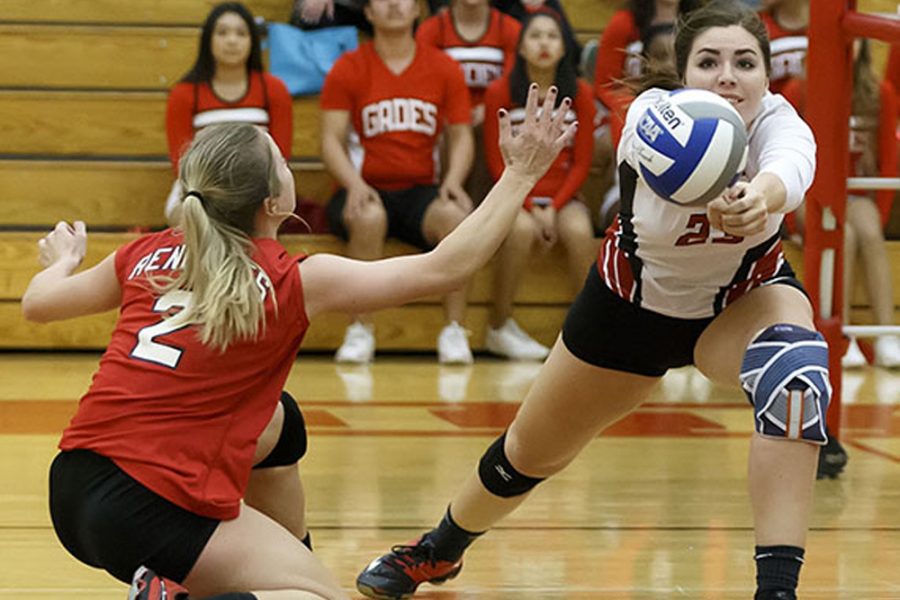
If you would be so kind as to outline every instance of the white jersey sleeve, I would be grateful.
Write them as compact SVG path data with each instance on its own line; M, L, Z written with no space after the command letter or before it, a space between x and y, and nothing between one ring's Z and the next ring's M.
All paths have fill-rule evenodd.
M759 173L764 172L776 175L784 184L787 194L786 203L780 212L785 213L791 212L799 206L814 177L815 165L816 144L811 130L794 109L782 96L767 93L763 100L763 107L761 113L752 123L749 134L748 162L746 172L748 179L752 179Z

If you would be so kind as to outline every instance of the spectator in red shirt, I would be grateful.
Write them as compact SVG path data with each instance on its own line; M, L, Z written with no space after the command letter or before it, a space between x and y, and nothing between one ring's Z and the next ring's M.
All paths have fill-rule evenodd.
M583 127L578 132L572 145L565 148L547 173L529 193L512 231L501 247L495 262L494 283L494 303L491 310L485 346L493 353L513 359L543 360L550 350L529 336L512 318L514 296L536 246L546 251L561 241L567 253L569 271L573 290L578 291L596 254L589 211L579 197L579 190L588 175L593 149L593 133L590 127ZM492 116L501 108L510 111L513 128L522 122L529 82L536 82L544 89L556 84L562 95L575 100L565 116L567 122L593 123L595 109L590 86L579 80L567 56L559 17L548 9L529 14L524 21L515 64L511 72L491 84L485 96L485 113ZM491 173L496 179L503 172L503 161L498 143L499 131L494 119L485 123L485 152Z
M459 63L469 89L472 106L472 121L475 151L473 165L465 185L466 192L475 203L480 202L492 185L493 181L487 169L483 148L484 92L488 85L510 69L515 58L516 46L521 28L519 21L491 7L489 0L452 0L449 10L442 11L425 20L416 31L417 41L443 51Z
M892 281L884 233L894 196L892 189L875 192L851 189L848 196L844 228L844 323L849 322L857 266L861 266L865 274L866 288L876 324L894 325L894 309ZM857 55L854 66L854 87L852 95L849 148L850 175L861 177L897 177L897 150L895 134L897 123L897 102L895 90L888 80L879 82L872 68L868 40L857 41ZM875 364L893 368L900 367L900 339L894 336L881 336L875 344ZM792 79L783 89L784 96L802 113L806 105L805 79ZM851 339L842 361L844 368L860 368L867 363L855 337ZM794 212L796 229L802 234L804 210Z
M472 209L472 202L462 187L472 164L473 149L469 95L461 70L453 59L431 46L417 43L413 35L413 25L419 13L416 0L370 0L364 10L375 31L373 40L340 57L326 78L320 99L322 111L322 152L325 165L341 186L327 208L330 230L348 240L347 254L357 259L374 259L382 256L385 237L396 237L423 250L430 249L453 230ZM438 353L441 363L472 363L472 355L462 323L466 307L465 286L447 295L444 304L447 323L438 336ZM338 362L367 363L373 359L375 348L374 328L369 317L358 313L335 357ZM448 139L447 165L439 165L438 141L443 133Z
M603 31L599 41L594 73L593 90L598 104L597 127L595 131L595 143L594 162L600 172L602 183L601 188L608 191L600 206L601 226L608 225L608 215L615 212L610 208L618 204L618 189L615 173L615 150L624 122L625 113L635 94L626 82L635 80L642 75L646 64L643 40L650 28L661 25L674 25L679 15L684 15L698 6L700 0L629 0L626 6L613 14Z
M169 156L173 169L177 175L179 159L197 131L208 125L225 122L248 122L268 129L285 158L290 159L293 131L292 99L287 89L279 79L265 72L262 62L259 33L250 11L240 2L225 2L213 7L202 27L197 58L193 67L170 92L167 105L166 122ZM183 192L176 183L168 199L165 212L171 224L176 222Z
M765 24L770 40L772 59L770 90L774 93L780 93L791 79L804 76L805 60L808 48L807 30L809 25L809 0L765 0L760 15Z

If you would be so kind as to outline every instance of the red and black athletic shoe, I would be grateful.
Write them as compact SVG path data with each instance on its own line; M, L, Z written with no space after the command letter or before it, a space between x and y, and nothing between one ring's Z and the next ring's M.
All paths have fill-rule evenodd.
M357 590L365 596L379 600L399 600L409 598L414 594L419 585L423 583L440 584L457 576L462 569L462 559L452 562L435 558L435 547L428 543L422 543L420 538L410 545L395 545L390 552L371 562L357 578Z
M150 570L142 566L135 571L128 594L128 600L170 600L170 596L168 592L166 584L163 579Z

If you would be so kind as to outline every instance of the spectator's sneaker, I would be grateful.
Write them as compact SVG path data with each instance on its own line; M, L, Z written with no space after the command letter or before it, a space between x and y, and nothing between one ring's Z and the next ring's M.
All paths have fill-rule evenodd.
M487 349L494 354L515 360L530 360L543 361L549 354L549 348L539 343L522 330L513 319L509 318L499 329L489 328L486 334L485 343Z
M364 324L357 321L353 323L347 328L344 340L341 346L335 355L335 361L342 363L366 364L373 360L375 352L375 345L374 326L369 324Z
M877 365L889 368L896 368L900 367L900 338L893 336L884 336L877 339L875 346L875 361Z
M174 600L169 594L167 588L166 583L152 571L142 566L135 571L127 598L129 600Z
M847 351L842 358L841 362L843 369L855 369L863 367L868 363L858 344L856 338L851 338Z
M367 597L382 600L399 600L412 597L419 585L426 582L437 585L457 576L462 567L462 559L453 562L437 559L434 555L434 546L428 543L421 543L421 538L410 545L394 546L391 552L371 562L358 577L356 582L358 591Z
M473 356L468 341L469 332L458 323L453 321L442 329L438 337L437 344L438 356L440 364L473 364Z
M828 440L827 444L821 447L818 459L817 474L817 479L836 479L844 469L848 461L848 457L847 453L837 439L830 433L826 426L826 433L828 436Z

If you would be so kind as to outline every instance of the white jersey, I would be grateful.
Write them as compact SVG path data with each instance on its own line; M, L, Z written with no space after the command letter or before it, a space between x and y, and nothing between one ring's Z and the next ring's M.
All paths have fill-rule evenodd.
M667 91L652 88L636 98L629 109L618 152L621 193L621 209L617 220L608 230L602 244L597 266L601 277L611 290L623 298L646 309L668 316L693 319L714 316L749 290L782 277L788 267L781 248L780 231L783 214L770 214L764 232L748 237L733 236L711 227L704 207L684 207L660 198L638 176L636 155L633 146L636 125L646 108ZM798 207L814 176L816 146L811 130L782 96L766 93L761 110L749 129L747 163L742 179L750 180L762 171L780 177L787 191L786 214Z

